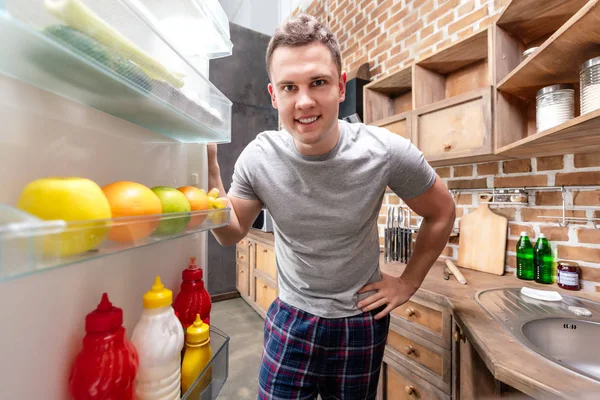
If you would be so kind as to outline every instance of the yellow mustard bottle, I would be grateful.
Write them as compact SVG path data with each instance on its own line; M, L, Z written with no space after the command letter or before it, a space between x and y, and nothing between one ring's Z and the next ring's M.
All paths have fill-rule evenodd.
M185 349L181 372L182 386L182 393L186 393L209 363L212 357L212 351L210 346L209 325L202 322L199 314L197 314L196 319L193 324L188 327L186 336ZM210 383L212 379L212 369L209 368L194 389L194 393L200 394Z

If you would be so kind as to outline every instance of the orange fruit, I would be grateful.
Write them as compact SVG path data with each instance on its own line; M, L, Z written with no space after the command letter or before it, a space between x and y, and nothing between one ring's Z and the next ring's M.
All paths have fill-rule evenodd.
M161 202L157 195L147 187L138 183L129 181L120 181L105 185L102 189L110 205L113 218L149 216L163 213ZM159 221L159 217L154 218L142 218L122 219L112 227L108 236L110 240L123 243L132 242L148 237L156 228Z
M183 186L176 189L183 193L189 202L191 207L191 212L195 211L208 210L210 207L209 200L208 196L205 191L196 187L192 186ZM206 214L202 215L197 215L192 217L188 227L198 226L206 219Z

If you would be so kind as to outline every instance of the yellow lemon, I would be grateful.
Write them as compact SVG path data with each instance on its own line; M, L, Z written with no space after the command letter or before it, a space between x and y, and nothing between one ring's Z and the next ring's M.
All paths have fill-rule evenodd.
M50 177L36 180L28 184L23 190L17 203L17 207L41 219L48 220L63 220L67 222L67 227L64 233L42 236L40 245L42 253L46 256L62 257L81 253L95 248L103 242L108 232L109 228L107 221L95 221L111 218L111 209L109 203L101 189L96 183L88 179L75 177ZM75 221L83 221L83 223L68 223Z
M217 188L213 188L206 194L210 197L217 198L219 195L219 190Z

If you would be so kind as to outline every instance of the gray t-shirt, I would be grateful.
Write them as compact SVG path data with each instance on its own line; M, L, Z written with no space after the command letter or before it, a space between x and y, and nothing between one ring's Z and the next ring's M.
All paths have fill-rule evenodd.
M400 198L407 199L420 195L433 185L436 175L419 150L408 140L381 128L359 124L352 124L339 120L341 134L337 145L327 154L315 156L304 156L297 151L291 135L284 130L262 132L245 148L236 163L229 195L240 198L261 200L272 216L275 223L275 246L280 300L315 315L327 318L338 318L361 314L355 303L372 293L358 295L357 291L365 284L380 280L379 261L380 252L377 222L386 186L390 187Z

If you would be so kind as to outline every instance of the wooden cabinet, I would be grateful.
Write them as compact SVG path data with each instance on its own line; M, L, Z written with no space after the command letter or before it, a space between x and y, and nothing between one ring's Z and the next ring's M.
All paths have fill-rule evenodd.
M250 259L251 249L246 238L238 243L236 247L236 288L243 298L248 298L250 295Z
M393 323L403 328L415 333L431 342L447 349L451 349L451 315L445 306L421 299L414 298L393 310L391 314L391 319Z
M406 368L390 351L385 352L381 373L378 396L378 400L413 400L417 399L446 400L451 399L450 395L440 390L417 375L408 368Z
M449 160L457 161L476 161L480 159L486 159L493 153L492 140L492 106L491 97L492 87L483 88L426 106L414 111L413 119L414 121L413 134L416 138L417 145L423 153L425 157L432 165L441 164Z
M401 114L397 115L374 122L372 125L377 126L388 129L390 131L409 140L414 141L412 134L412 112L406 112Z
M508 385L496 380L476 350L462 332L461 328L455 323L453 336L454 340L453 351L453 367L456 372L453 379L453 399L458 400L493 399L501 398L525 400L532 398Z
M272 244L260 237L249 234L249 235L237 244L236 255L237 289L248 304L254 308L256 312L264 318L271 304L278 296L276 263L275 252Z
M417 295L401 306L392 311L390 329L388 335L383 367L378 391L379 399L395 400L400 399L450 399L452 391L452 368L451 315L440 297L439 303L421 298Z

